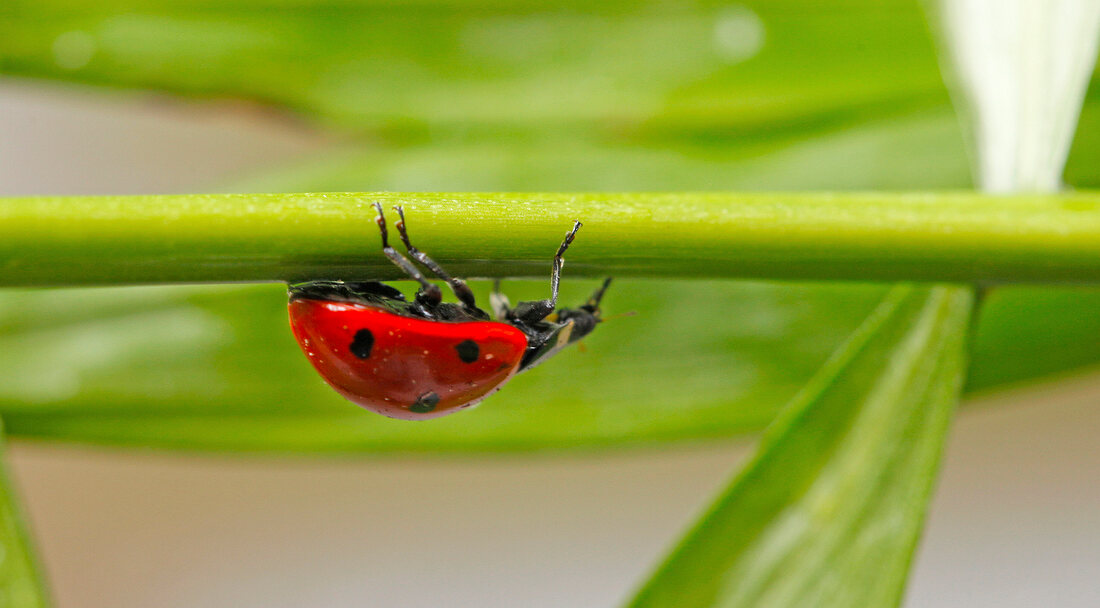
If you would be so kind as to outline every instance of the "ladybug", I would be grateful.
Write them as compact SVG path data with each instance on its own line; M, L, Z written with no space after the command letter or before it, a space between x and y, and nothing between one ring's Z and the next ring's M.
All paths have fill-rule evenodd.
M500 389L513 375L531 368L592 332L601 321L599 304L611 281L610 277L581 307L556 309L563 256L582 224L576 221L553 257L550 299L509 304L496 282L490 301L494 319L476 305L474 294L463 280L451 277L433 260L410 243L402 206L393 207L399 217L396 226L409 256L447 283L460 302L443 302L441 288L429 282L409 259L389 245L386 221L381 204L375 203L383 253L421 286L411 302L395 288L379 282L313 281L289 285L289 313L291 329L307 357L327 383L349 400L365 408L392 418L419 420L434 418L473 406Z

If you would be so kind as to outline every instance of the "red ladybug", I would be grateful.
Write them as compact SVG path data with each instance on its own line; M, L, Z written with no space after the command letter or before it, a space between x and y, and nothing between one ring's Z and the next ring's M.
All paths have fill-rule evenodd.
M534 367L565 347L592 332L601 320L599 306L610 278L581 307L556 310L559 280L565 252L582 224L576 221L553 258L550 299L520 303L512 309L496 286L490 300L496 321L476 305L473 293L463 281L449 276L441 267L411 244L405 226L403 208L395 207L400 219L395 223L409 255L447 283L460 301L456 304L442 302L442 291L426 279L413 263L388 244L388 233L381 205L375 202L384 255L422 286L411 303L398 290L379 282L313 281L289 286L289 313L292 330L305 354L324 379L341 395L365 408L390 417L414 420L436 418L474 405L500 389L514 374Z

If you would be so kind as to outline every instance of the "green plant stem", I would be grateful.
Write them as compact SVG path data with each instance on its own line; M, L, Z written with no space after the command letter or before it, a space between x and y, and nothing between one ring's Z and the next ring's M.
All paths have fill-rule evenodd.
M569 276L738 277L944 281L988 284L1010 282L1100 282L1100 192L1079 192L1065 195L991 196L971 193L759 194L500 194L276 194L17 198L0 201L0 285L14 286L300 280L319 278L392 279L401 275L381 254L371 202L406 205L412 240L461 277L543 277L548 273L550 257L574 218L586 223L567 256Z

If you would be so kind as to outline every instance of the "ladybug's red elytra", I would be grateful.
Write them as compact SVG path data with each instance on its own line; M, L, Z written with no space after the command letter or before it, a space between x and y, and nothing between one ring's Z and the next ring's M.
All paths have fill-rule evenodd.
M443 303L441 289L428 281L410 260L390 246L382 205L375 202L384 255L421 285L411 303L399 290L379 282L314 281L289 285L289 313L292 330L307 357L326 382L342 395L362 407L393 418L420 420L438 417L473 406L501 388L515 374L534 367L565 347L591 333L601 321L599 304L611 281L610 277L581 307L556 309L563 256L582 224L577 220L553 257L550 299L522 302L512 308L496 283L490 301L495 320L476 305L474 295L464 281L450 276L434 261L410 243L402 207L394 207L399 217L396 226L409 255L448 284L460 303Z

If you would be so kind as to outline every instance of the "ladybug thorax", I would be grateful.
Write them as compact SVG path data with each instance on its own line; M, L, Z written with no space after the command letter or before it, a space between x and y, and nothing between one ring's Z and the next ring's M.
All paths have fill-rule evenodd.
M527 337L521 330L508 324L490 321L445 321L421 318L396 312L392 308L360 302L305 298L295 298L290 304L291 326L308 358L324 379L346 398L364 407L391 417L409 419L434 418L477 403L497 390L517 372L528 345Z

